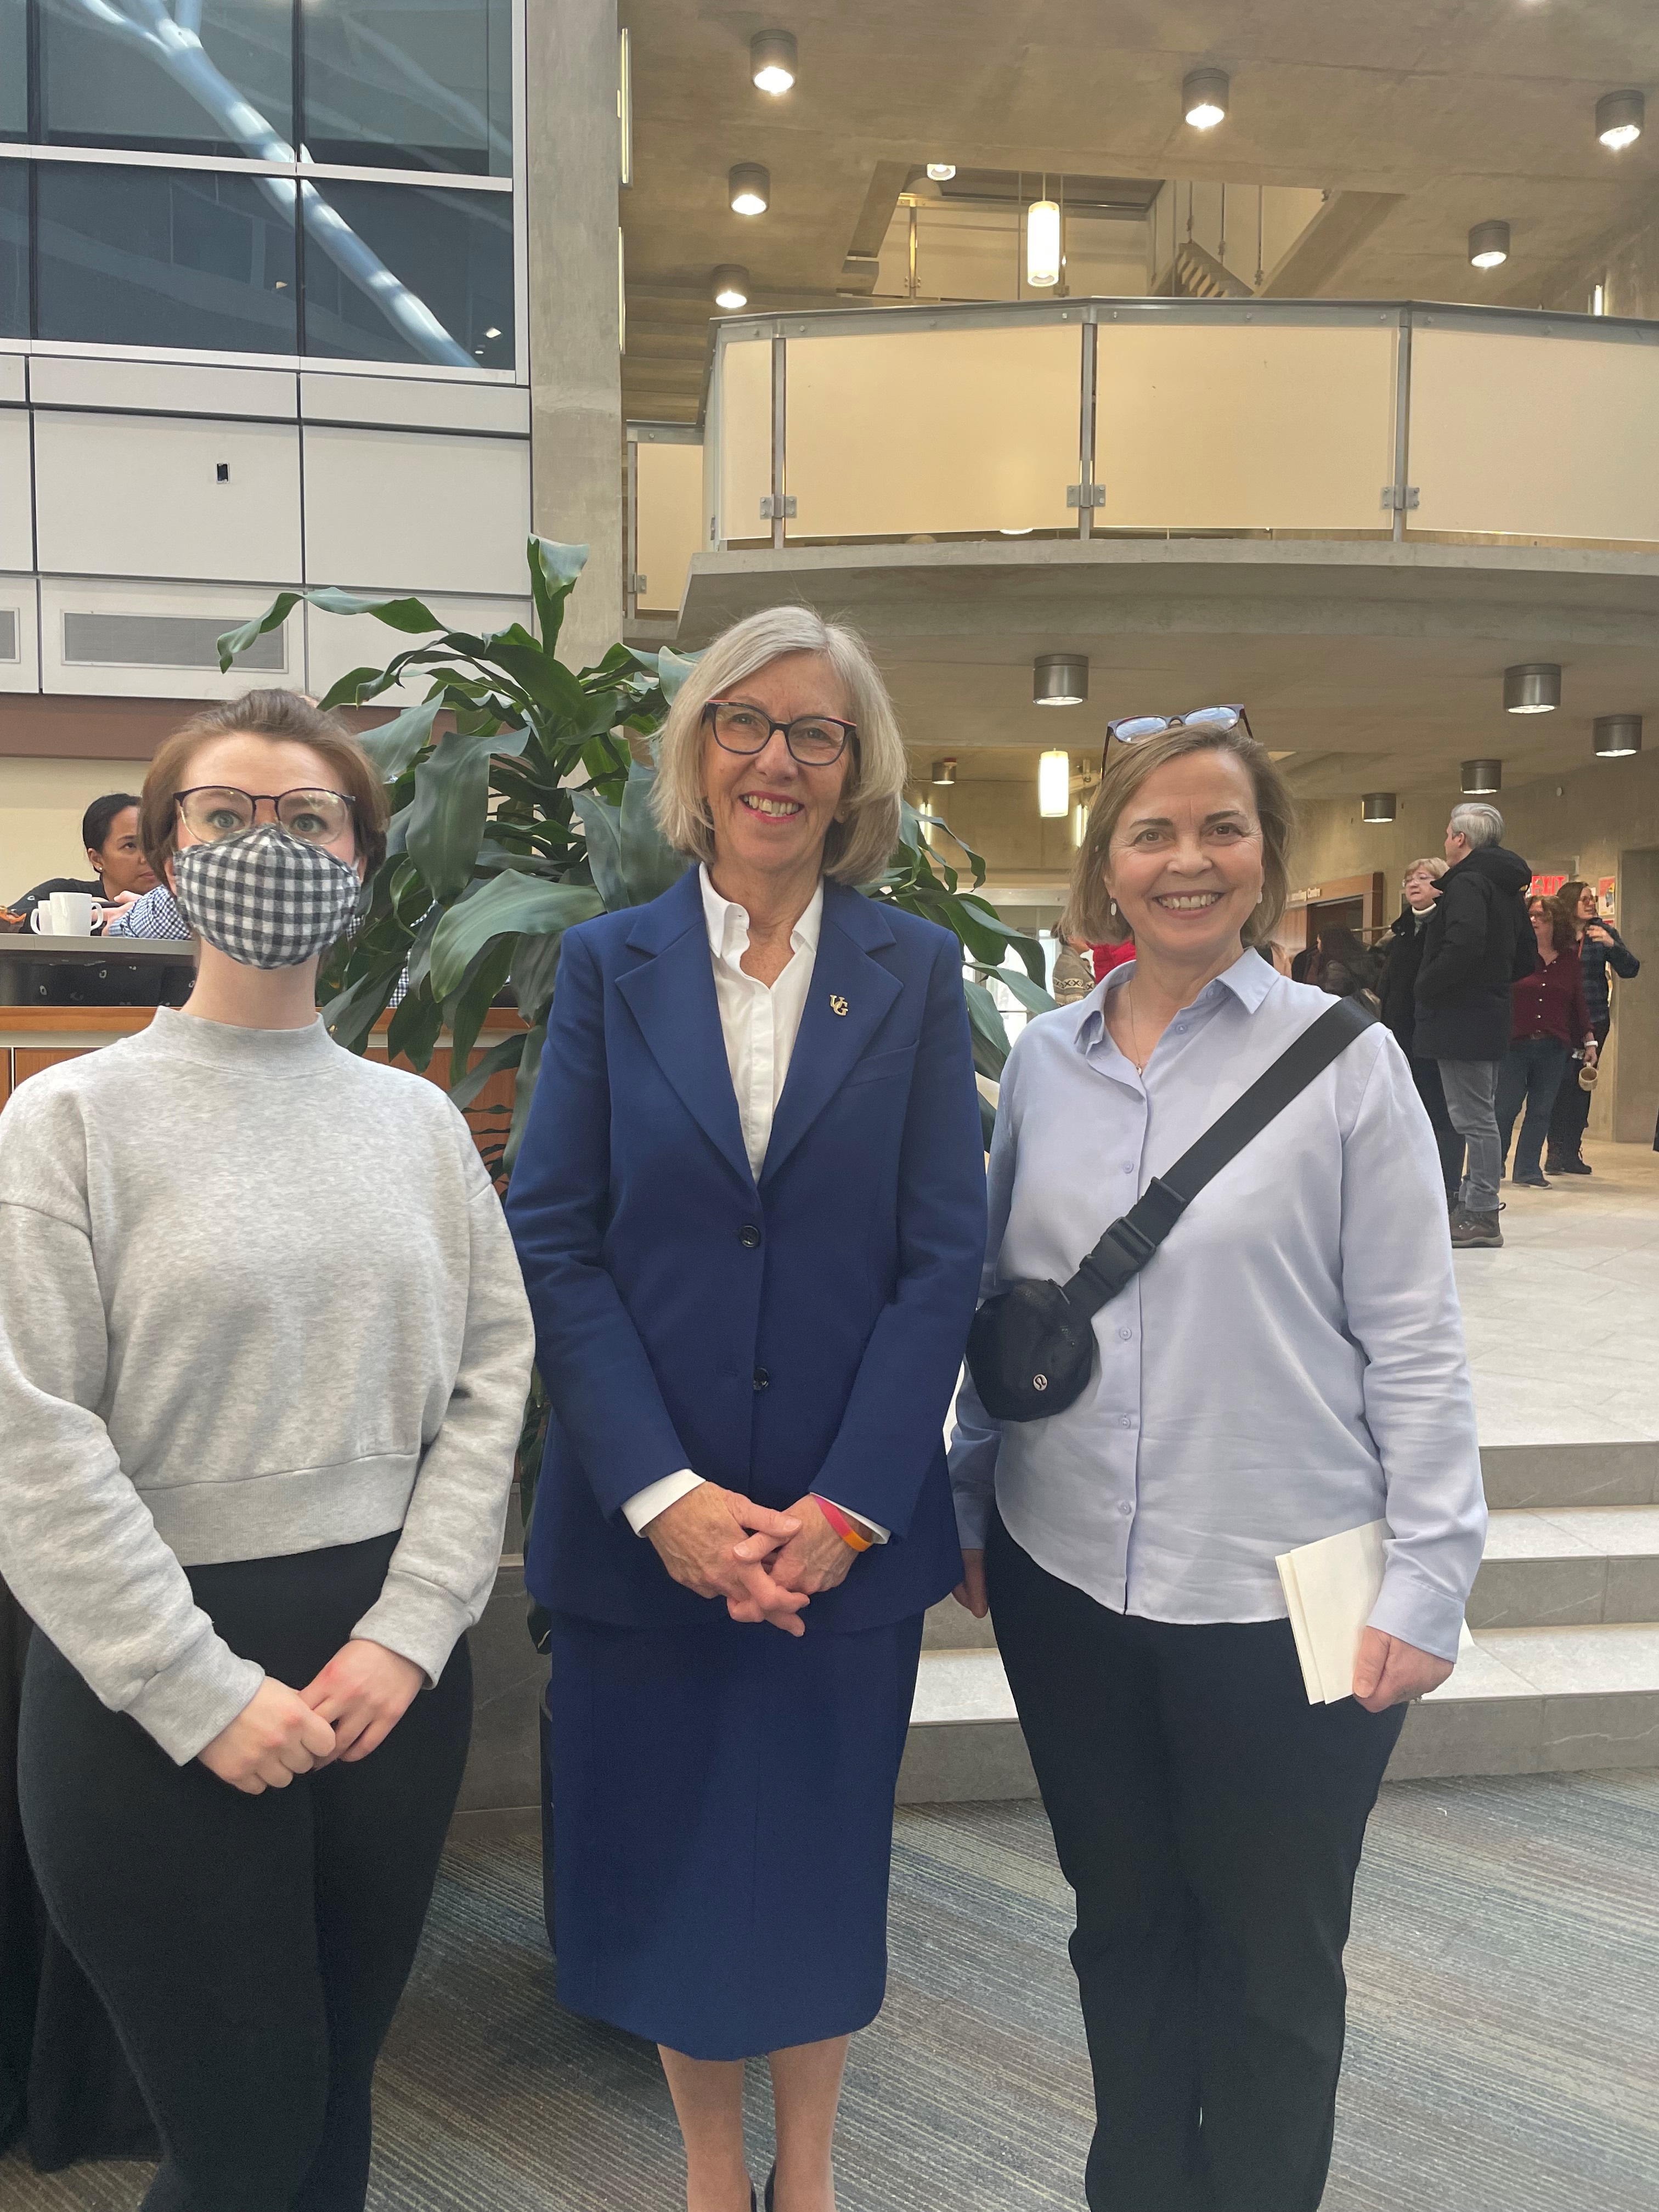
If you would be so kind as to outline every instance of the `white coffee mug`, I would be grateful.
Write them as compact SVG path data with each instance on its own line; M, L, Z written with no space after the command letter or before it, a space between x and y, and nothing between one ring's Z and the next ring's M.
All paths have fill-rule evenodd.
M50 896L52 934L70 937L91 936L94 900L90 894L75 892L52 892Z
M34 906L30 917L31 928L37 933L50 935L54 933L49 903L43 902Z

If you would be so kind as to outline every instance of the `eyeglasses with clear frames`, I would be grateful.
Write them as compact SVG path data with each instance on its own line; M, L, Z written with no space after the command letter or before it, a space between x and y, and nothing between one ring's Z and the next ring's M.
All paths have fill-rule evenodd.
M720 747L732 753L753 757L763 752L775 732L782 732L790 754L799 764L811 767L830 765L841 757L849 741L856 737L856 725L826 714L803 716L786 724L774 720L760 708L746 702L711 699L702 710Z
M355 818L353 799L348 795L321 788L299 787L277 794L254 794L230 787L197 787L175 793L174 804L184 823L198 842L214 842L246 832L256 825L260 804L270 804L277 823L299 840L325 846L344 834Z

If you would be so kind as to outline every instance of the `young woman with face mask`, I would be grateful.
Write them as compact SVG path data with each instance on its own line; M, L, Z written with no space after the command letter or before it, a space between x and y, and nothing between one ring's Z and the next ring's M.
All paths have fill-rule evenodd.
M494 1580L532 1351L528 1311L497 1200L462 1117L434 1085L337 1048L316 1016L316 973L385 848L386 797L369 761L335 720L291 693L261 691L200 716L161 748L144 786L144 850L202 941L195 991L139 1035L32 1078L0 1121L0 1571L36 1625L24 1687L18 1762L25 1835L52 1921L106 2005L153 2115L165 2160L143 2204L161 2212L359 2212L368 2184L372 2070L412 1961L467 1749L472 1698L465 1635Z

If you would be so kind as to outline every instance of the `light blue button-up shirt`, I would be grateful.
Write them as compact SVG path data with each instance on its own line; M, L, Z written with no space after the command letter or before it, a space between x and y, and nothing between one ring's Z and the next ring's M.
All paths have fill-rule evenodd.
M1443 1183L1431 1129L1401 1051L1380 1023L1354 1042L1196 1198L1146 1269L1095 1316L1097 1366L1085 1393L1062 1414L1034 1422L994 1423L965 1379L950 1459L963 1546L982 1545L993 1495L1011 1534L1042 1566L1115 1610L1180 1624L1284 1618L1276 1554L1381 1517L1389 1523L1386 1575L1372 1625L1451 1660L1486 1527L1473 1401L1452 1267ZM1085 1001L1035 1018L1018 1039L1005 1073L989 1166L989 1236L984 1293L1024 1277L1066 1280L1099 1237L1332 1002L1248 951L1171 1023L1139 1075L1104 1027L1103 1000L1133 973L1120 966Z

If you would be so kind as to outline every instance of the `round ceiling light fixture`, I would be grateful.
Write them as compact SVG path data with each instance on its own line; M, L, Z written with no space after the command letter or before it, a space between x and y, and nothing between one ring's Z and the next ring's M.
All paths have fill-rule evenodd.
M1641 136L1644 124L1644 95L1638 89L1624 89L1608 93L1598 100L1595 109L1595 134L1601 145L1614 152L1625 150Z
M1040 757L1038 766L1038 810L1041 818L1062 819L1071 811L1070 782L1071 765L1069 754L1062 750L1045 750Z
M1362 796L1362 822L1368 823L1392 823L1396 818L1396 794L1391 792L1375 792Z
M953 787L957 781L957 757L945 757L933 762L929 781L933 786L943 787Z
M729 173L729 203L733 212L744 216L756 216L766 212L769 203L770 185L769 173L763 164L744 162L733 166Z
M930 162L926 165L926 176L934 182L950 181L957 173L957 165L951 162Z
M775 29L757 33L750 41L751 78L757 89L777 97L792 90L796 82L798 71L798 51L796 37L786 30Z
M1202 68L1189 72L1182 83L1182 105L1185 122L1193 128L1201 131L1212 130L1226 118L1231 84L1228 75L1219 69Z
M1642 750L1643 717L1638 714L1624 713L1597 717L1593 723L1593 750L1597 758L1625 758Z
M1468 259L1474 267L1485 270L1502 265L1509 258L1510 240L1510 224L1503 220L1491 220L1474 224L1468 234Z
M720 264L713 272L713 295L715 304L723 309L730 311L741 309L748 304L750 279L747 269L738 264Z
M1461 765L1460 787L1462 794L1467 798L1495 795L1501 788L1502 762L1496 759L1475 759L1463 762Z
M1513 714L1540 714L1558 709L1561 702L1561 669L1559 664L1520 664L1506 669L1504 675L1503 703L1505 711Z
M1079 705L1087 700L1089 665L1086 655L1073 653L1049 653L1036 657L1033 672L1033 703L1039 706L1064 707Z

